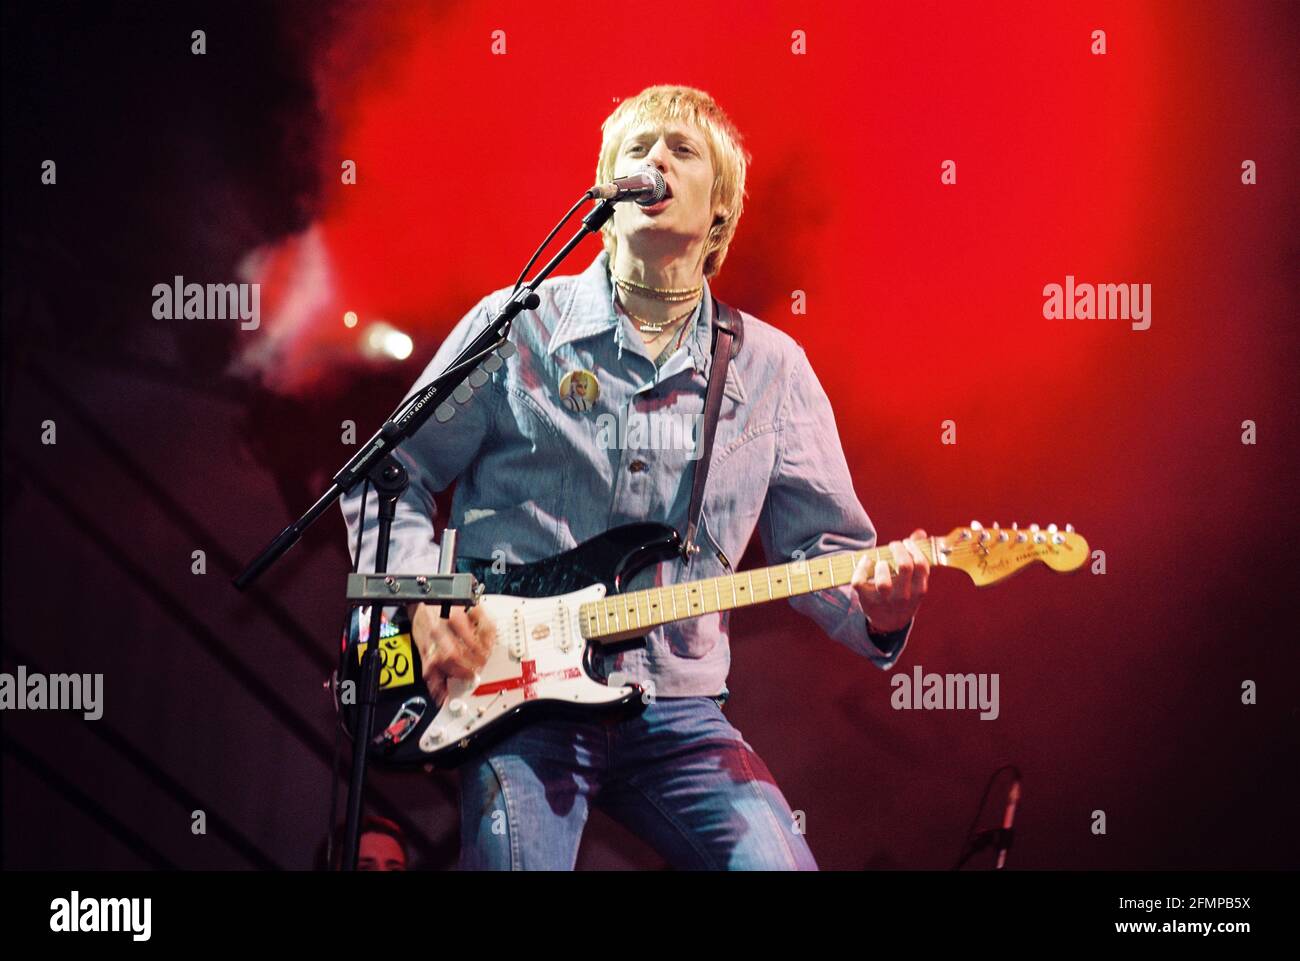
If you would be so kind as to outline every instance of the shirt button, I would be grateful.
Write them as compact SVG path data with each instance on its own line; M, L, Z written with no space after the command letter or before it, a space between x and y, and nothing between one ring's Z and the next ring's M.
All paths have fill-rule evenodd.
M628 469L630 473L637 473L646 470L647 466L648 466L645 461L639 459L635 459L629 463Z

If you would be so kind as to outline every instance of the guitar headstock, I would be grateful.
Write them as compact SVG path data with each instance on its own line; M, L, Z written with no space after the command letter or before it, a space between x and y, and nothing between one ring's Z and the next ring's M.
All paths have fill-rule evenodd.
M1059 531L1055 523L1041 529L1036 523L1022 529L1014 523L1011 528L1001 528L996 522L989 528L985 528L976 520L968 527L955 529L938 541L941 564L965 571L978 587L992 584L1039 560L1057 572L1073 571L1082 566L1090 555L1087 541L1068 524Z

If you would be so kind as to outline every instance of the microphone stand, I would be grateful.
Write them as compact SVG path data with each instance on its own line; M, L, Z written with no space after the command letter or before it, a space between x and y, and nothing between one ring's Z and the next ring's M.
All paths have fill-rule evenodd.
M302 533L334 503L368 477L379 495L379 521L375 573L386 573L391 528L397 502L409 483L405 470L392 453L436 412L441 423L451 419L456 409L446 402L450 396L463 405L473 394L463 383L481 362L499 348L513 349L507 339L512 320L525 309L535 310L541 301L535 290L586 236L597 233L614 213L614 199L601 200L582 220L582 228L575 233L530 283L517 287L487 327L458 356L451 366L394 413L334 477L328 490L299 519L285 529L232 581L237 589L244 590L302 538ZM343 870L355 870L359 847L359 825L378 688L380 660L379 650L382 604L372 604L368 646L363 657L358 704L358 723L353 736L352 772L349 784Z
M977 853L993 846L997 852L994 870L1003 870L1014 837L1013 820L1015 811L1021 796L1021 772L1014 764L1007 764L994 771L987 783L974 819L963 843L963 848L956 863L951 870L958 871ZM1014 780L1008 794L1008 805L1001 827L988 829L976 833L975 830L997 777L1004 771L1012 771Z
M1010 849L1014 834L1013 829L1003 828L992 828L981 832L970 839L960 859L953 870L959 870L976 854L994 845L999 851L1006 851ZM1000 858L994 870L1002 870L1005 863L1004 858Z

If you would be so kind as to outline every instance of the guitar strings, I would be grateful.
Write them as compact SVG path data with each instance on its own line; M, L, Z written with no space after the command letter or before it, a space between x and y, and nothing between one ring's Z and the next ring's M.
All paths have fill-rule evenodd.
M703 584L715 580L715 591L722 581L745 576L752 581L753 574L770 568L760 568L755 571L743 572L712 578L662 585L584 602L579 607L579 633L585 642L586 636L581 634L589 623L598 623L603 618L607 625L612 618L617 630L639 629L644 626L648 629L712 613L716 613L758 603L787 599L797 596L848 586L848 582L834 583L823 588L802 589L783 595L770 594L758 597L758 601L709 610L700 602L700 610L682 615L662 618L652 612L647 614L648 625L642 623L641 608L634 598L639 594L668 590L687 589L693 584ZM526 654L533 649L555 651L563 649L557 637L560 633L558 619L553 613L539 621L530 621L524 617L521 625L524 634L531 638L524 644ZM985 545L975 542L947 545L948 551L940 556L971 555L986 553L980 548L1009 547L1013 546L1032 547L1062 546L1041 542L1025 541L995 542ZM793 563L811 563L821 560L828 564L832 578L836 577L832 565L860 553L873 552L883 555L887 548L869 548L864 552L838 552ZM540 625L551 628L550 637L541 639L532 638L531 631ZM617 600L632 601L626 604L617 604L608 610L595 609L582 613L590 605L608 604ZM893 572L897 572L890 556L878 556L876 560L886 560ZM662 607L661 603L650 604L647 599L647 613ZM800 573L786 577L791 585ZM683 600L688 611L692 602L687 598ZM935 562L927 553L927 561ZM632 624L634 617L638 623ZM854 570L857 562L853 560Z

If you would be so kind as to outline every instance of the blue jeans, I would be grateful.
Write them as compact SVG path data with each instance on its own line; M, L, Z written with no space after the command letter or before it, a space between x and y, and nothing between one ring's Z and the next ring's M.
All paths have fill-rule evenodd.
M817 870L817 866L793 814L766 765L725 717L717 700L710 697L657 698L638 717L581 721L546 720L530 723L461 765L461 869L572 870L591 804L600 808L645 840L677 869L732 869Z

